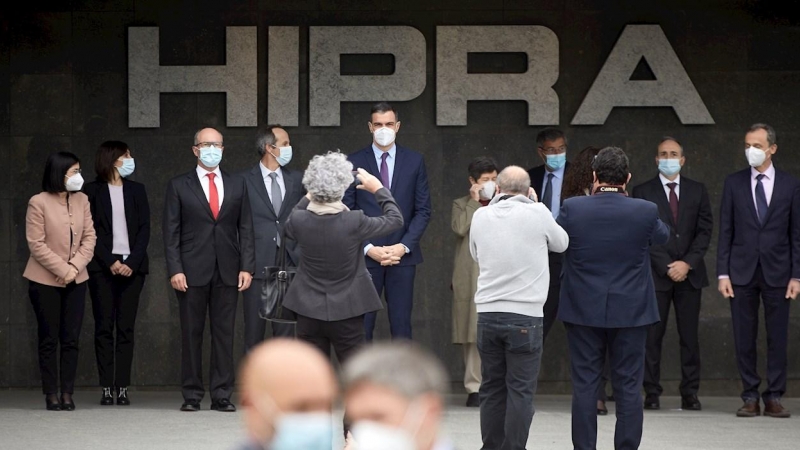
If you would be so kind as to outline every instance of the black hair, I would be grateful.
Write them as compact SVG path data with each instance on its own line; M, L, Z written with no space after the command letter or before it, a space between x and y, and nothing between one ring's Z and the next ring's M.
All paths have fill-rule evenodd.
M373 114L380 113L393 112L395 116L395 122L399 122L399 114L390 103L386 102L380 102L373 105L371 109L370 117L370 121Z
M95 173L99 181L109 182L114 179L115 163L121 156L125 155L129 148L127 144L121 141L106 141L101 144L96 152L95 163Z
M65 178L68 170L74 165L80 162L78 157L70 152L60 151L50 154L46 162L42 180L42 190L49 193L58 193L66 191Z
M497 164L493 158L484 156L482 156L475 159L469 164L468 169L469 176L476 181L485 173L497 172L498 170Z
M260 157L264 156L266 152L266 147L269 145L275 145L276 141L276 137L273 131L277 128L284 128L279 124L270 124L265 126L262 130L259 130L257 134L256 141L257 150Z
M622 149L615 147L606 147L601 150L595 158L592 167L599 183L615 185L622 185L627 182L629 173L629 162L628 158Z
M544 143L547 141L554 141L560 138L564 139L566 144L566 139L565 135L562 130L552 127L548 127L539 132L536 137L537 147L543 148Z

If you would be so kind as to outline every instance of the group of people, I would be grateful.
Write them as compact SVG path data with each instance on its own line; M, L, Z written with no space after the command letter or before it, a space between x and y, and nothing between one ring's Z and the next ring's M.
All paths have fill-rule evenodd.
M575 449L595 449L598 415L607 414L605 384L610 377L617 406L615 449L636 449L641 441L643 409L659 409L661 349L671 304L675 311L681 353L681 409L699 411L700 360L698 329L702 290L709 282L704 260L711 239L713 219L706 186L679 174L687 159L680 141L666 136L657 146L655 159L658 175L630 189L629 160L622 149L586 147L570 163L566 163L567 139L561 129L547 128L537 135L538 150L544 164L528 171L513 165L500 171L491 157L476 158L468 167L469 194L453 202L452 227L457 236L453 281L453 341L464 345L467 406L480 406L483 449L525 449L533 414L533 403L543 345L556 318L564 323L569 345L573 391L572 436ZM719 293L730 300L737 363L743 384L742 405L735 415L750 418L762 414L783 419L791 414L780 402L786 388L789 305L800 291L800 180L774 167L777 144L773 127L756 123L745 133L744 148L749 167L726 178L720 211L717 268ZM768 351L767 386L759 393L756 351L759 307L764 304Z

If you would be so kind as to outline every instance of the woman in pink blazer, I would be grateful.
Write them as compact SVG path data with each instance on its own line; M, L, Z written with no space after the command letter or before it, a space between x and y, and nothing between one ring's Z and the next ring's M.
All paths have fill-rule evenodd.
M75 405L72 397L78 358L78 341L84 313L87 273L86 266L92 259L96 239L88 199L80 190L83 184L79 160L73 153L58 152L51 155L46 162L42 184L43 191L30 199L26 216L26 233L30 254L23 276L29 280L29 295L38 323L38 352L43 391L46 396L46 406L48 410L75 410ZM58 397L59 377L56 350L60 343L60 378L61 398Z

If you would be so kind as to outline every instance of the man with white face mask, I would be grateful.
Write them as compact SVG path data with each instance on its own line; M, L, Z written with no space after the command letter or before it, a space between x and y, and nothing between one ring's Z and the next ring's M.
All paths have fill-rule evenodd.
M179 303L182 344L181 370L183 402L181 411L200 411L200 402L205 394L202 372L202 347L206 316L209 316L211 333L211 375L210 382L211 410L232 412L237 409L230 401L234 388L233 341L238 292L248 290L255 267L253 226L250 205L244 180L240 177L230 175L219 168L224 147L222 135L214 128L203 128L195 134L192 149L197 166L187 173L173 178L168 184L163 217L162 230L168 274Z
M431 202L426 169L422 155L407 148L395 144L396 135L400 128L400 122L397 113L390 104L382 102L373 106L368 126L373 138L371 145L348 156L354 167L363 169L379 179L386 188L390 190L403 215L404 225L400 230L367 243L364 248L366 264L378 294L385 294L392 338L412 339L411 319L414 282L416 268L423 260L419 243L430 219L431 211ZM346 192L342 201L350 210L362 210L368 217L380 217L383 213L373 194L365 190L357 190L353 184ZM377 313L367 313L365 317L366 341L372 341Z
M245 180L253 218L254 229L258 230L255 240L255 254L256 268L253 285L242 293L243 303L245 347L248 351L264 339L266 321L259 316L261 287L265 276L264 267L276 265L278 253L285 247L289 258L286 263L290 266L295 266L299 259L296 253L296 244L292 241L282 242L281 237L281 230L292 210L306 193L302 184L303 172L292 170L286 167L292 159L292 148L289 136L285 129L277 125L268 125L258 132L256 140L256 149L260 159L254 167L245 171L241 175ZM272 336L294 337L294 324L271 322Z
M243 364L239 383L242 400L243 417L249 439L237 450L331 450L333 442L333 423L331 412L337 389L336 379L330 364L317 349L301 341L278 338L261 344L251 350Z
M473 300L476 289L479 272L478 266L469 253L469 236L473 215L480 208L488 205L491 199L495 196L498 171L495 161L488 157L478 157L468 165L470 187L469 194L453 201L451 227L456 236L456 241L453 273L451 287L453 294L452 319L452 343L462 345L465 366L464 385L468 395L466 406L479 407L478 391L481 383L481 361L477 346L477 310Z
M759 399L764 401L764 415L784 418L790 416L790 412L782 406L780 400L786 390L787 370L787 349L790 303L800 291L800 180L776 168L772 159L777 150L775 129L766 124L759 123L751 126L745 136L744 153L750 167L730 175L725 180L722 198L717 259L718 290L726 298L730 299L737 363L743 386L741 397L745 404L736 412L738 417L753 417L761 414ZM763 301L767 335L767 381L765 390L759 392L761 379L757 371L757 353L756 349L759 309Z
M452 446L441 434L440 429L449 379L441 362L429 352L413 344L399 343L382 343L367 347L345 363L342 375L345 387L345 408L352 425L347 440L346 450L451 450Z
M660 409L660 396L663 390L660 381L660 369L662 342L667 327L670 305L674 305L676 321L680 342L682 380L680 385L681 405L682 410L701 410L701 405L697 397L700 381L700 357L698 333L702 288L709 285L704 259L712 235L713 219L707 191L704 185L680 174L685 161L683 146L673 137L664 137L658 146L655 160L659 173L656 177L633 188L633 197L651 201L657 205L660 219L670 226L670 240L665 244L650 247L650 260L660 318L660 322L649 327L647 334L644 381L645 399L643 408L652 410Z

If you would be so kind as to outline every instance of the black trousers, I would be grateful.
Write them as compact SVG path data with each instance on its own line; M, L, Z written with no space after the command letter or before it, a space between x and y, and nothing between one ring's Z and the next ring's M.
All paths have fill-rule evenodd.
M787 369L787 353L789 318L791 300L785 298L786 286L776 287L768 286L764 280L761 268L759 265L752 281L745 286L733 285L734 297L730 299L737 363L743 386L743 390L741 396L743 400L758 400L761 380L757 370L757 354L756 347L760 304L763 300L765 324L767 336L767 385L761 396L764 400L780 399L786 391Z
M245 349L248 351L263 341L266 329L267 320L263 319L259 316L259 309L261 305L261 290L264 279L255 279L254 277L250 288L242 292L243 305L244 333ZM291 323L285 323L271 322L272 332L272 336L292 338L295 336L295 325ZM290 312L284 309L285 314Z
M543 312L544 316L543 327L543 338L546 338L557 319L561 286L561 276L563 261L563 255L560 253L552 253L548 253L549 263L550 283L547 297Z
M237 286L225 286L220 277L219 271L216 267L211 282L204 286L190 286L186 292L176 291L179 302L182 342L182 393L185 400L201 401L205 393L202 375L202 352L206 313L210 319L211 345L210 390L211 399L215 402L224 399L229 399L234 389L233 339L236 307L238 296Z
M329 358L332 345L339 363L343 364L357 351L365 344L364 315L337 321L326 321L315 319L297 314L297 338L315 346Z
M129 387L135 339L134 327L141 293L146 276L137 272L128 277L112 274L107 270L90 273L90 278L88 282L95 325L94 343L100 386L107 387L115 386L122 387Z
M31 281L29 285L29 297L38 322L38 353L42 384L44 395L57 394L59 390L58 380L60 375L61 392L70 394L74 393L74 384L77 368L79 348L79 337L84 314L85 304L86 283L71 283L64 287L55 287L41 284ZM60 343L60 374L56 350Z
M661 395L663 391L660 381L660 367L663 337L666 331L669 316L670 304L674 305L676 322L680 345L681 375L680 392L682 396L696 395L699 389L700 377L700 355L698 335L699 317L701 306L701 289L694 288L689 281L685 281L678 283L673 283L672 289L665 291L656 291L661 321L650 326L648 330L645 365L644 390L649 395Z

